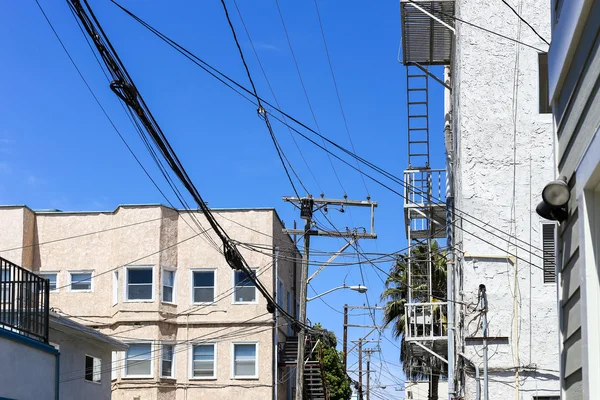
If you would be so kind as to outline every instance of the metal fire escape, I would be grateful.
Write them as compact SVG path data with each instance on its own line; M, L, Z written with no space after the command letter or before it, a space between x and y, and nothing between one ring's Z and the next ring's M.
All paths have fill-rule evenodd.
M434 298L432 276L433 261L432 242L446 237L446 171L442 169L432 169L430 159L430 114L430 79L444 83L428 70L430 66L449 65L452 53L454 17L454 0L423 1L419 0L401 0L402 50L402 62L407 68L407 109L408 168L404 173L405 194L404 206L406 233L410 248L408 253L407 268L409 289L407 303L405 307L405 338L411 357L434 356L446 360L448 351L447 304L438 298Z

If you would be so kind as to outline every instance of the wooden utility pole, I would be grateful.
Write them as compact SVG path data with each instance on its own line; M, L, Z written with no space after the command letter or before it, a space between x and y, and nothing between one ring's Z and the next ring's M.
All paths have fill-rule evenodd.
M303 198L293 197L283 197L284 201L297 205L300 210L300 217L306 220L304 230L290 229L284 229L283 232L292 235L302 234L304 238L304 251L300 276L299 301L300 305L298 318L300 323L298 334L298 349L296 369L296 400L303 400L304 392L304 359L306 334L305 330L307 293L308 280L314 278L334 257L332 258L308 279L310 236L321 236L351 238L351 241L340 249L336 256L340 254L357 240L363 238L374 239L378 236L374 232L374 210L377 206L377 202L372 202L369 197L367 200L329 199L323 197L316 199L309 195ZM317 230L312 229L312 217L314 212L323 209L327 210L327 206L340 206L343 210L345 206L369 207L371 211L370 226L370 232L360 232L356 229L343 232L337 230L333 231Z
M343 361L344 369L347 370L347 344L348 336L347 338L348 330L348 306L346 303L344 306L344 315L343 336Z
M363 383L362 376L363 371L362 366L362 352L363 354L362 347L363 340L361 337L358 342L358 353L359 353L358 357L359 373L358 392L359 400L363 400L363 389L362 391L363 386L362 381Z

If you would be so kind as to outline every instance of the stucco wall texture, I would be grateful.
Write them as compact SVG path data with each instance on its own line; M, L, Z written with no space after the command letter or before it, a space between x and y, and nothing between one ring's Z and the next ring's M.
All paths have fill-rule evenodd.
M36 272L57 272L57 291L51 293L50 305L59 312L80 317L74 319L126 342L144 340L152 343L153 374L152 378L134 379L125 377L122 353L114 365L118 370L113 386L113 399L174 399L195 398L232 399L250 393L260 399L273 397L274 367L274 315L267 312L265 299L257 291L255 303L249 304L235 304L233 294L234 273L220 252L221 243L201 213L180 211L158 205L120 206L113 212L35 212L26 207L0 207L0 222L8 228L0 231L0 249L23 247L0 255ZM271 294L275 298L275 272L284 283L286 294L294 288L294 264L300 256L290 237L282 233L282 224L274 209L214 210L217 220L232 239L253 246L258 252L239 246L241 253ZM217 345L216 379L198 380L190 378L191 342L209 342ZM251 379L233 379L231 372L232 343L249 342L258 344L258 377ZM126 296L127 266L152 266L153 299L146 301L127 301ZM193 304L191 283L193 269L211 269L215 271L215 302L211 304ZM173 378L160 378L160 342L175 344L175 374ZM87 292L70 292L70 271L89 271L93 273L92 290ZM164 266L176 271L173 303L162 302ZM286 319L278 318L277 340L284 342L288 331ZM279 255L276 260L273 254L277 246Z
M489 306L489 336L507 337L509 343L489 345L489 399L509 399L530 400L535 396L559 394L558 324L557 319L556 284L543 284L541 241L541 219L535 212L543 186L555 177L552 121L551 114L539 114L538 51L457 22L455 57L452 64L454 152L454 185L456 209L460 210L455 235L457 246L458 275L456 299L468 305L458 306L463 325L457 347L483 368L482 345L467 344L465 337L483 337L480 313L476 311L479 284L486 284ZM500 1L460 0L455 3L458 18L543 49L548 47ZM546 0L518 1L508 2L546 38L550 39L550 7ZM468 373L465 382L467 400L475 398L475 379Z

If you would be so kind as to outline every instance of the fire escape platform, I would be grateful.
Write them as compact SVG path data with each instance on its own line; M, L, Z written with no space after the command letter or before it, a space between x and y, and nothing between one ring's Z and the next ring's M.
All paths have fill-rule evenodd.
M405 341L408 346L409 350L413 356L424 356L431 355L432 352L437 354L443 358L447 357L448 330L447 323L447 302L435 302L426 303L410 303L405 305L406 324L405 329Z
M451 59L453 39L453 34L450 29L426 14L423 10L431 14L449 26L454 27L455 1L451 0L425 1L421 0L400 0L401 13L403 63L407 65L415 64L426 65L448 65Z
M431 204L426 207L410 206L404 209L405 214L406 230L407 237L410 230L410 238L413 239L440 238L446 238L446 204Z

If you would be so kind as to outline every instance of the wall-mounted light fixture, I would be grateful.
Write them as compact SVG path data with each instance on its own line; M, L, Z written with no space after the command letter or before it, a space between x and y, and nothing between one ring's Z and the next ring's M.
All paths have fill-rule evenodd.
M542 192L542 201L537 205L536 210L537 214L546 219L561 222L565 221L568 217L567 205L570 198L570 190L565 177L561 176L559 179L552 181L545 186Z

